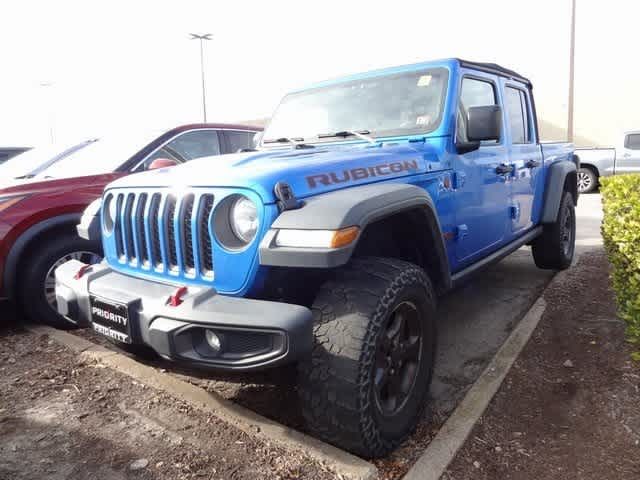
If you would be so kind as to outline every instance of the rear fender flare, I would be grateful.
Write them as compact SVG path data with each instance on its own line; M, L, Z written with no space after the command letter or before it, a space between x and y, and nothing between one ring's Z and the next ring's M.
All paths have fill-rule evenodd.
M563 160L550 165L545 186L544 201L541 223L553 223L557 220L558 211L563 194L565 191L565 186L566 180L569 175L575 175L577 172L576 164L568 160ZM576 189L570 192L574 195L574 201L577 201L577 193L573 193L578 189L576 184Z

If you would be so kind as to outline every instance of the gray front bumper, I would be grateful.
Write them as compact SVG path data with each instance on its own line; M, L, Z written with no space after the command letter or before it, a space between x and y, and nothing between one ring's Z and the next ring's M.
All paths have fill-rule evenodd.
M305 307L283 303L225 296L219 294L212 288L189 286L181 305L174 307L168 305L168 298L176 292L177 286L126 275L115 271L105 264L94 265L78 279L74 277L84 264L72 259L56 269L56 294L59 312L72 322L82 327L91 326L90 294L129 305L133 343L148 345L164 358L203 367L225 370L256 370L292 362L309 353L312 347L312 313ZM215 352L206 344L204 333L207 329L212 330L223 339L221 351Z

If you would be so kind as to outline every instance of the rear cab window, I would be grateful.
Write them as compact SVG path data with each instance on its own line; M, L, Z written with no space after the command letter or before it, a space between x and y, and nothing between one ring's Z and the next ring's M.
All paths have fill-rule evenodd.
M521 88L510 86L505 86L505 112L508 122L511 135L512 144L525 144L532 143L533 137L531 130L531 123L529 119L529 114L530 110L528 98L526 92Z
M625 142L624 146L626 149L635 150L640 150L640 133L635 133L633 134L627 134L625 138Z

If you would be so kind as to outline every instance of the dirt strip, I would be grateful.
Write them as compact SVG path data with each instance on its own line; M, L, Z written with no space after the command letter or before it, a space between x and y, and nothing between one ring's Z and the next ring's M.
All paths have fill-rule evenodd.
M630 359L631 347L624 341L624 324L616 316L613 294L609 288L607 260L602 249L582 255L577 266L567 272L566 281L547 290L544 295L547 308L538 328L514 365L498 393L443 477L447 480L515 479L522 480L614 479L621 480L640 478L640 365Z
M16 328L4 328L0 335L0 480L13 480L41 478L56 480L98 478L110 480L129 479L261 479L266 478L289 479L327 479L336 477L326 466L297 451L289 451L250 435L191 405L95 362L88 361L44 335L38 335Z

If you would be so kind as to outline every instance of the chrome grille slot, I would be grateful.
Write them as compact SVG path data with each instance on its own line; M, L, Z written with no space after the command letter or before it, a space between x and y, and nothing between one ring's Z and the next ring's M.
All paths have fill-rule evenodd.
M166 199L165 208L165 229L166 231L165 244L167 252L167 258L169 262L169 268L175 271L178 267L177 251L175 229L176 197L172 195L168 195Z
M145 210L147 203L147 194L145 192L139 196L135 214L133 219L134 229L138 249L137 254L141 264L148 265L149 261L148 254L146 233L144 224L145 220Z
M127 194L124 208L124 213L122 218L123 228L123 240L125 255L128 260L135 261L136 257L131 220L132 218L132 210L135 197L133 193Z
M214 202L214 196L210 194L204 194L200 199L199 211L197 218L197 229L198 239L200 247L199 251L200 255L200 268L203 276L213 277L213 261L212 242L209 230L210 218Z
M183 263L185 270L192 274L195 267L194 252L192 229L192 221L194 202L194 194L188 194L183 200L181 208L180 221L181 240Z
M149 225L151 247L150 249L152 258L150 260L152 264L157 268L163 265L160 242L159 220L159 208L161 200L161 196L158 192L152 195L150 205L148 221Z
M116 212L117 217L115 218L114 229L113 235L114 235L116 245L116 250L118 257L124 258L124 251L122 237L123 233L122 224L122 218L121 214L124 195L120 194L115 198L116 204Z

